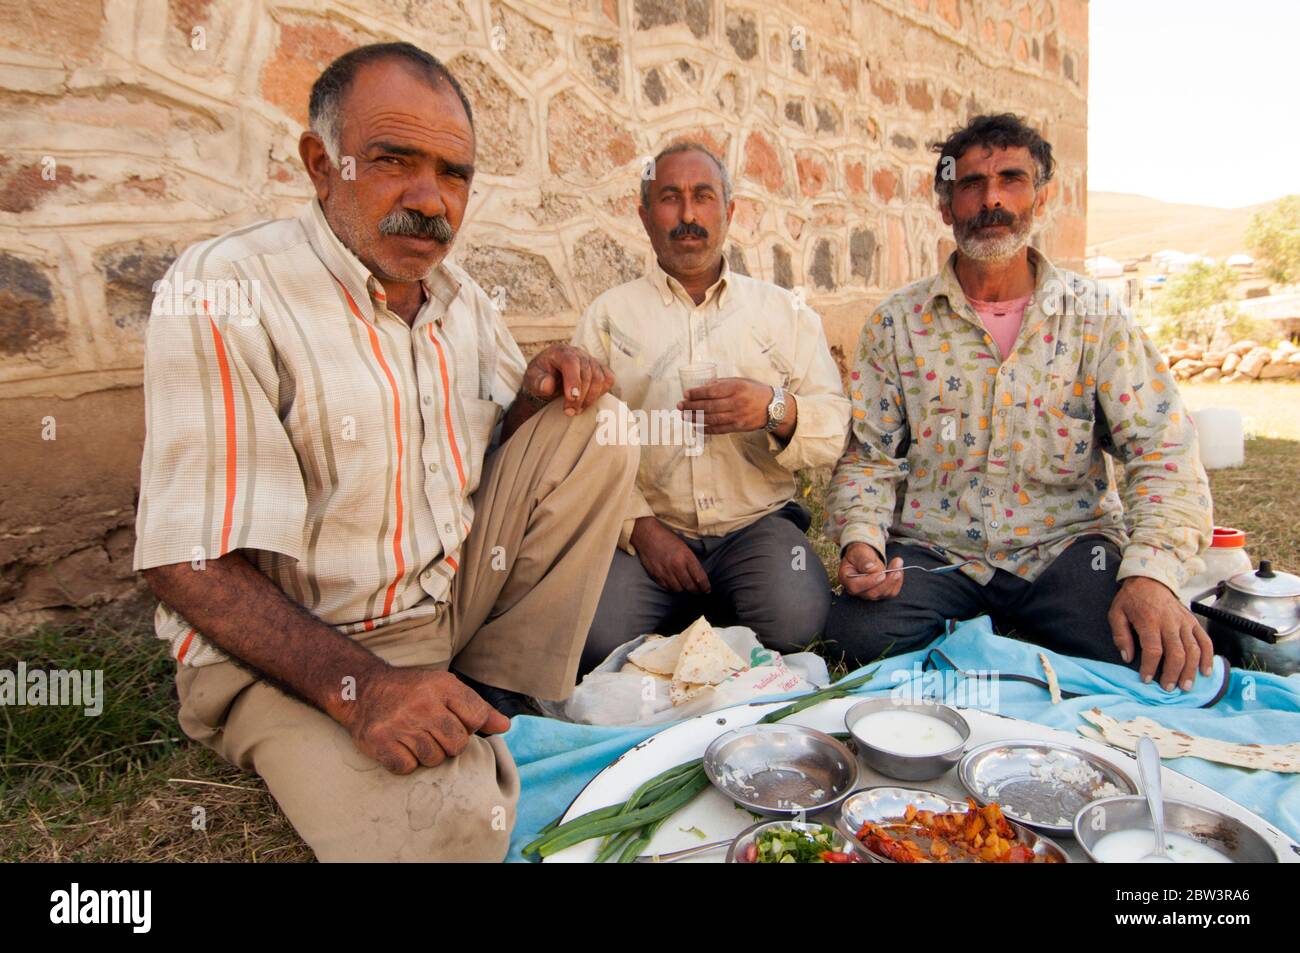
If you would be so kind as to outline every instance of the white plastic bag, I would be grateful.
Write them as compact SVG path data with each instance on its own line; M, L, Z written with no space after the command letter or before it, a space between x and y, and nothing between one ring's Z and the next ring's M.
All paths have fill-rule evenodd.
M802 652L786 656L762 646L752 630L741 625L714 629L727 645L750 664L750 669L736 673L721 684L705 691L675 708L669 698L669 682L634 672L620 672L629 654L646 640L643 635L618 647L577 686L568 700L563 702L538 702L546 716L591 725L654 725L690 717L754 700L763 696L809 691L829 685L829 674L823 659L814 653Z

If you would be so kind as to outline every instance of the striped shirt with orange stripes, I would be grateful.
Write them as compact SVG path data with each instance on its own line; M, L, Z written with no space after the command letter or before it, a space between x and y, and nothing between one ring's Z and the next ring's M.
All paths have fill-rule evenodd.
M137 523L136 570L183 562L196 564L240 549L293 599L345 634L435 612L449 599L459 551L474 522L472 498L504 411L517 393L526 362L491 300L460 267L445 261L424 282L428 299L411 327L388 309L381 284L334 235L315 199L296 218L256 223L190 247L172 264L148 322L145 365L146 435ZM226 658L168 606L158 606L156 629L182 664L205 665ZM176 315L171 285L183 283L195 305Z

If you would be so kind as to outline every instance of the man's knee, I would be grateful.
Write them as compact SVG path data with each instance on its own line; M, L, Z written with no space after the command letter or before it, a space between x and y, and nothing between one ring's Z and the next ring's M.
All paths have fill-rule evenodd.
M431 862L500 862L506 855L515 820L518 792L517 777L512 764L503 765L496 747L504 742L476 737L460 756L433 768L421 768L405 776L394 775L381 768L361 786L342 785L349 794L336 817L316 817L310 825L299 826L287 804L282 807L321 861Z
M247 758L295 829L321 861L382 862L405 861L501 861L507 850L519 792L518 772L501 736L471 737L469 746L456 758L404 775L392 774L360 751L347 731L324 715L259 683L260 694L233 714L228 726L242 739L233 753Z
M476 766L453 779L421 778L422 771L409 776L404 801L407 823L395 860L406 862L444 862L499 863L505 859L516 816L516 795L508 795L496 785L496 772L489 767Z
M639 461L641 435L637 429L635 419L624 402L610 393L605 393L582 413L566 419L570 427L583 434L586 439L611 461L611 466L621 470L630 467L634 472ZM556 412L563 416L563 411L560 407ZM561 399L552 403L561 404Z
M823 633L832 596L825 575L818 564L802 569L793 569L776 579L759 594L758 603L745 613L753 621L740 620L754 628L765 646L786 653L801 651Z
M842 653L849 664L864 665L878 659L922 648L943 633L944 620L936 614L921 614L905 611L901 604L892 604L892 600L871 601L844 594L833 596L823 634L831 656Z

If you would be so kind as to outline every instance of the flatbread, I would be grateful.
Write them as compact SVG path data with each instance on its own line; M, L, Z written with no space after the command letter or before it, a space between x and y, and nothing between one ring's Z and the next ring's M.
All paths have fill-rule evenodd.
M695 684L683 682L672 681L670 685L669 694L671 704L675 707L689 701L705 691L711 691L713 686L705 684Z
M1240 767L1286 773L1300 773L1300 743L1278 744L1253 744L1229 742L1190 735L1164 726L1144 716L1123 723L1095 708L1081 713L1081 717L1091 724L1076 728L1081 735L1129 751L1136 751L1137 741L1142 736L1149 737L1155 744L1162 759L1191 756L1218 763Z
M667 682L671 681L671 676L651 672L637 665L631 661L626 661L619 671L621 673L625 673L651 677L656 680Z
M641 645L628 654L628 661L649 673L670 677L674 674L684 642L682 636L667 637L659 635L648 635Z
M737 672L744 671L750 668L741 657L733 651L708 623L705 617L701 617L676 638L682 641L677 665L673 672L671 698L674 693L686 700L694 694L692 687L718 685Z
M1053 667L1045 654L1039 652L1038 657L1045 674L1047 682L1051 704L1056 705L1062 701L1062 697L1058 678Z

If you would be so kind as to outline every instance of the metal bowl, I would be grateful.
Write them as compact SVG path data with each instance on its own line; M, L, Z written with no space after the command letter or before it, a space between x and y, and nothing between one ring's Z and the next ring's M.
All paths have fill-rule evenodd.
M715 738L704 753L703 766L709 779L717 789L740 806L757 813L776 816L793 816L825 809L841 802L857 784L859 770L856 758L845 745L823 732L793 725L759 724L732 730Z
M845 718L846 727L857 743L863 759L871 768L888 777L911 781L929 780L940 776L957 765L970 738L971 730L965 718L952 707L931 703L908 703L885 697L860 702L848 709ZM947 751L928 755L909 755L886 749L863 738L855 729L855 723L865 715L887 710L911 711L937 718L954 727L962 738L961 744Z
M1072 834L1074 817L1085 804L1097 799L1092 792L1107 782L1124 795L1135 795L1139 789L1128 772L1100 756L1075 746L1042 740L1001 740L976 747L965 754L958 766L958 778L963 787L981 804L997 802L1009 820L1055 834ZM1095 771L1102 781L1097 784L1039 779L1037 773L1054 764L1069 768L1085 766Z
M868 821L882 825L901 821L909 804L914 805L917 809L938 812L969 811L969 804L933 792L897 787L882 786L864 789L855 793L842 803L837 828L857 843L857 834L863 823ZM1016 832L1018 841L1031 849L1037 858L1045 860L1050 857L1055 862L1066 863L1071 862L1064 849L1053 841L1014 821L1008 821ZM877 862L890 863L895 862L861 845L864 852Z
M1237 863L1279 863L1276 853L1261 835L1245 823L1228 815L1196 805L1166 798L1164 802L1165 829L1183 835L1221 852ZM1101 799L1084 806L1076 816L1073 827L1075 837L1091 861L1099 862L1092 850L1105 834L1123 830L1152 830L1152 825L1145 797L1126 796Z
M820 828L821 824L781 819L760 822L748 828L737 836L728 850L725 863L747 863L741 859L745 849L756 841L761 834L769 830L799 830L814 831ZM857 862L869 862L870 859L862 845L854 838L846 836L832 825L828 825L833 832L833 850L851 854Z

